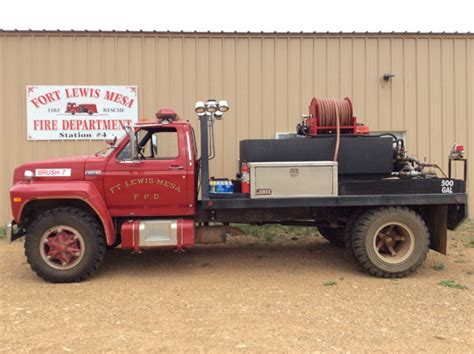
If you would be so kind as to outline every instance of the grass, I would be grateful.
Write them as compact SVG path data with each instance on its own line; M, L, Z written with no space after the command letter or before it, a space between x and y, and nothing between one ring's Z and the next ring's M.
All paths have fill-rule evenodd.
M276 237L283 236L293 236L292 240L293 239L297 239L297 237L304 236L317 235L317 227L297 226L288 226L275 224L261 225L234 224L232 226L238 227L240 229L247 235L251 236L262 237L268 242L274 242Z
M258 237L263 237L265 241L269 243L274 242L277 237L282 236L292 236L292 239L295 240L300 236L316 235L317 231L316 227L309 227L287 226L276 224L269 224L260 226L256 225L240 224L231 225L241 229L246 235Z
M331 280L326 282L325 281L324 286L328 287L337 285L337 282L333 280Z
M465 246L470 248L474 248L474 218L467 220L455 231L449 231L449 238L453 240L461 241Z
M3 227L0 227L0 239L6 238L4 237L6 236L5 229Z
M472 238L469 242L465 244L465 247L470 248L474 248L474 238Z
M461 284L453 280L443 280L439 282L438 285L440 285L451 288L464 290L467 289L468 289L467 286Z
M265 234L265 236L264 237L266 241L270 243L274 241L274 236L271 234Z
M437 271L442 271L446 268L444 264L442 263L436 263L432 268Z
M232 226L239 228L247 235L253 236L264 237L268 242L272 242L274 237L282 235L301 236L315 235L317 231L316 227L308 227L286 226L275 224L262 225L262 226L243 224L233 224ZM270 237L272 240L269 241Z

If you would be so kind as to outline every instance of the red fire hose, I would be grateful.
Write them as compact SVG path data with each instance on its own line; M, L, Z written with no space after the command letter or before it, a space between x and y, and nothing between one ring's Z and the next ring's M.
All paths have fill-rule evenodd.
M350 100L347 96L344 100L340 101L329 98L313 98L312 106L317 108L315 114L319 120L319 126L324 127L331 127L336 126L336 144L333 159L333 161L337 161L339 152L340 140L340 127L352 125L353 123L352 105Z
M340 143L340 120L339 109L337 103L334 101L336 100L331 100L334 102L336 118L336 144L333 159L334 163L335 162L338 160L338 156Z
M314 112L319 119L319 126L335 126L337 123L337 115L339 115L339 122L341 126L348 126L353 124L352 103L348 97L344 98L342 101L329 98L324 98L320 99L315 97L314 100L317 111Z

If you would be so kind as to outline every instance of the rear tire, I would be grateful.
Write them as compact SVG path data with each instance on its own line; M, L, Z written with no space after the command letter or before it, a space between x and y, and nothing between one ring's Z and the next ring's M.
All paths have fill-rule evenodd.
M403 207L384 207L370 210L361 215L355 223L352 235L352 248L354 256L363 269L378 277L391 278L398 278L403 277L415 271L422 264L426 257L429 249L429 233L425 223L421 217L411 209Z
M35 219L28 228L25 240L25 256L33 271L40 277L47 281L54 283L65 283L82 281L91 276L97 269L104 258L106 247L102 227L95 218L83 210L75 208L61 207L44 212Z
M344 229L344 237L345 247L350 250L353 254L352 240L352 236L354 229L355 224L363 212L359 211L354 211L350 217L349 217Z
M322 227L318 227L319 233L327 240L332 244L337 247L340 248L345 248L344 229L345 228L338 228Z

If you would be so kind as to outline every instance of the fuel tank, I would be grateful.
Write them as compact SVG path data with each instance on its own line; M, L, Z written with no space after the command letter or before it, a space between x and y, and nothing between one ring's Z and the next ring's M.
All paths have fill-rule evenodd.
M158 247L183 249L194 246L195 240L195 225L193 220L187 219L169 219L139 220L126 220L121 227L121 245L123 249L133 249L137 251L143 248L153 248Z

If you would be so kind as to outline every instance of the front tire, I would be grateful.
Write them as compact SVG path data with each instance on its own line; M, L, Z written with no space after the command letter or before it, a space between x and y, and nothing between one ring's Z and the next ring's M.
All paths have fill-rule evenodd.
M355 223L352 235L352 251L357 261L363 269L378 277L391 278L398 278L403 277L413 272L420 267L427 255L429 248L429 233L425 223L421 217L411 209L402 207L385 207L370 210L361 215Z
M28 228L25 240L25 255L30 266L37 275L47 281L54 283L65 283L82 281L91 276L97 269L104 258L106 246L102 228L95 218L83 210L75 208L62 207L47 211L39 215Z

